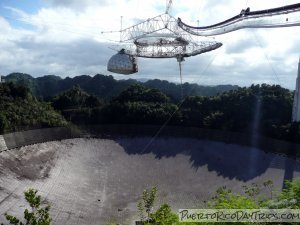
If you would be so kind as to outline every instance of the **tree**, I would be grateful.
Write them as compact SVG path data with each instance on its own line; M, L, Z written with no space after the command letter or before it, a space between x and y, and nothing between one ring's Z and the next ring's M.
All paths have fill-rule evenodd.
M141 221L145 221L146 220L149 225L149 223L151 218L150 215L153 209L154 203L156 198L157 188L155 187L150 188L152 189L148 189L144 190L140 200L138 203L138 208L140 216ZM145 211L147 215L146 216L144 215Z
M89 94L88 94L81 89L77 84L67 91L62 93L54 98L52 104L55 109L62 110L76 108L80 108L84 106L85 106L86 99L89 97Z
M208 204L210 208L221 209L256 209L260 207L258 205L253 198L246 196L238 194L233 193L231 190L225 187L221 187L218 189L216 194Z
M153 224L158 225L170 225L174 224L178 222L178 216L172 212L171 208L168 204L164 204L160 206L160 207L155 213L151 214L151 219Z
M285 182L285 186L282 191L282 192L278 193L280 194L269 204L273 207L271 208L285 208L300 209L300 181L299 179L295 179L291 181L286 180Z
M8 125L7 120L5 115L1 112L0 115L0 134L5 132L5 128L6 129Z
M5 83L0 85L0 133L8 132L12 132L20 130L29 129L33 129L47 127L52 127L65 126L67 123L63 117L59 113L55 112L49 104L35 98L30 91L25 88L19 87L12 83Z
M119 94L120 95L113 100L121 103L132 102L142 102L161 103L165 103L170 102L170 99L162 92L157 89L153 89L147 88L142 85L136 84L131 86Z
M38 191L34 189L30 189L24 192L24 193L26 201L27 201L31 208L30 210L26 209L25 208L24 215L25 222L22 222L21 220L14 216L10 215L6 213L5 216L9 223L15 225L50 225L50 224L52 220L49 213L50 209L50 205L46 205L45 207L42 207L41 202L41 196L36 194Z

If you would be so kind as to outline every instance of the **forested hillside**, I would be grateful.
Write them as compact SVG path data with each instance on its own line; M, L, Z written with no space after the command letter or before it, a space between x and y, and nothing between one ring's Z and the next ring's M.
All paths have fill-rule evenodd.
M39 100L30 93L29 89L23 86L18 87L12 83L1 84L0 131L10 131L32 127L45 127L66 125L66 120L76 124L86 125L93 124L138 124L161 125L167 121L167 125L195 127L254 134L292 141L299 142L299 124L291 124L291 120L293 96L292 92L277 85L254 85L225 92L212 96L191 96L185 97L183 102L175 99L161 90L147 87L146 84L135 84L125 87L119 88L120 93L109 99L102 99L86 91L81 86L76 85L58 95L47 98L48 103ZM73 84L80 80L100 79L107 81L103 92L109 92L107 82L121 84L110 77L98 75L93 78L86 76L77 77L73 79L67 78L63 80L57 77L54 79L62 81L68 80ZM24 80L15 76L17 83L21 82L34 88L38 87L32 79L28 77ZM95 92L97 85L93 83ZM48 90L46 82L44 88Z
M74 123L81 124L101 124L106 123L113 124L148 124L163 125L167 120L169 125L196 127L254 134L293 141L298 141L299 137L299 124L290 124L291 118L293 94L292 92L277 85L253 85L247 88L241 88L220 94L215 96L206 97L193 96L187 97L182 104L173 102L166 94L157 89L152 89L135 83L110 101L97 101L94 96L90 96L77 86L53 99L53 106L57 109L61 111L66 118ZM90 99L88 104L86 99Z
M66 126L67 124L66 120L58 113L54 111L50 104L37 100L37 98L32 95L28 88L21 86L17 86L12 83L5 83L0 85L0 133L16 131L21 130L31 129L45 127L49 127Z
M292 108L293 98L293 93L287 89L282 88L278 85L269 85L263 84L261 85L253 85L247 88L240 88L237 90L226 92L216 96L210 97L189 97L183 104L181 111L184 118L188 125L234 131L258 134L261 134L277 138L290 138Z
M170 82L156 79L147 81L143 83L133 79L123 80L116 80L111 76L107 76L98 74L93 77L86 75L77 76L72 78L68 77L64 79L54 75L49 75L41 77L35 78L27 74L19 73L12 73L5 77L6 80L14 82L19 85L24 85L30 89L36 96L40 96L45 98L50 96L54 96L73 87L74 85L78 85L86 92L102 99L110 99L116 96L133 84L141 84L146 87L159 89L167 95L175 100L179 100L181 97L181 88L179 84L171 83ZM185 97L190 95L197 96L212 96L222 92L239 88L233 85L203 86L195 84L183 83L183 93Z

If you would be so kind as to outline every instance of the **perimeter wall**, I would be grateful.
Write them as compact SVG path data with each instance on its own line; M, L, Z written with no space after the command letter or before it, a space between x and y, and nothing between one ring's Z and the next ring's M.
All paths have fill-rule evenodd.
M81 132L75 129L64 127L58 127L54 128L48 128L32 130L18 132L3 134L5 135L0 135L0 151L5 151L3 150L11 149L33 144L51 141L58 140L73 138L79 137L82 136Z

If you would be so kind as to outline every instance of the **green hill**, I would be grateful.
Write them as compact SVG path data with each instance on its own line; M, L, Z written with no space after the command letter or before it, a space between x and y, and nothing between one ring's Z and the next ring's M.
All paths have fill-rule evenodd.
M292 124L291 119L293 96L292 92L277 85L253 85L249 87L240 88L219 94L215 96L188 96L182 104L176 104L163 92L157 89L149 88L139 84L134 84L123 91L117 96L108 101L101 101L94 96L88 94L77 86L53 98L52 103L55 109L60 110L66 119L76 124L128 124L138 124L161 125L168 121L167 125L186 126L237 132L246 133L253 135L260 135L297 142L299 142L299 124Z
M92 77L87 75L76 76L72 78L68 77L64 79L54 75L49 75L41 77L35 78L27 74L19 73L13 73L4 77L7 81L11 81L19 85L24 85L30 89L34 95L39 96L44 98L54 96L71 88L75 85L79 85L85 92L96 96L102 99L110 99L116 96L133 84L141 84L149 88L155 88L163 92L176 101L180 100L181 96L181 88L179 84L172 83L167 81L155 79L144 82L141 82L133 79L123 80L116 80L111 76L107 76L98 74ZM222 92L237 89L239 86L231 85L205 86L195 84L183 83L183 92L184 96L212 96Z
M63 126L67 125L66 120L58 113L54 111L50 104L40 101L35 97L31 93L29 89L23 86L17 86L9 81L8 83L0 84L0 133L10 132L14 131L46 127L52 127ZM20 77L14 77L17 79Z

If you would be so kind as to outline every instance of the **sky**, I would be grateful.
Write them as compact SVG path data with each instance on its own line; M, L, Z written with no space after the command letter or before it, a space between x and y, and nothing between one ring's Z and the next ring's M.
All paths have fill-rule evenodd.
M180 80L177 59L149 59L139 58L139 73L128 76L110 73L106 69L109 58L117 52L111 48L119 42L119 33L101 33L108 31L116 31L120 29L120 21L122 16L123 28L164 13L166 6L166 0L0 0L0 74L5 75L14 72L28 73L35 77L52 74L64 77L72 77L83 74L92 75L99 74L112 75L117 79L162 79L178 83ZM223 46L217 50L200 55L188 58L183 63L183 82L197 83L203 85L231 84L245 86L264 83L275 84L294 90L300 51L300 27L291 27L289 28L259 29L245 29L205 39L222 42ZM296 0L274 0L270 1L252 0L173 0L170 14L176 18L179 17L185 22L192 25L209 25L229 18L239 13L243 9L250 7L251 11L282 6L282 5L298 3Z

